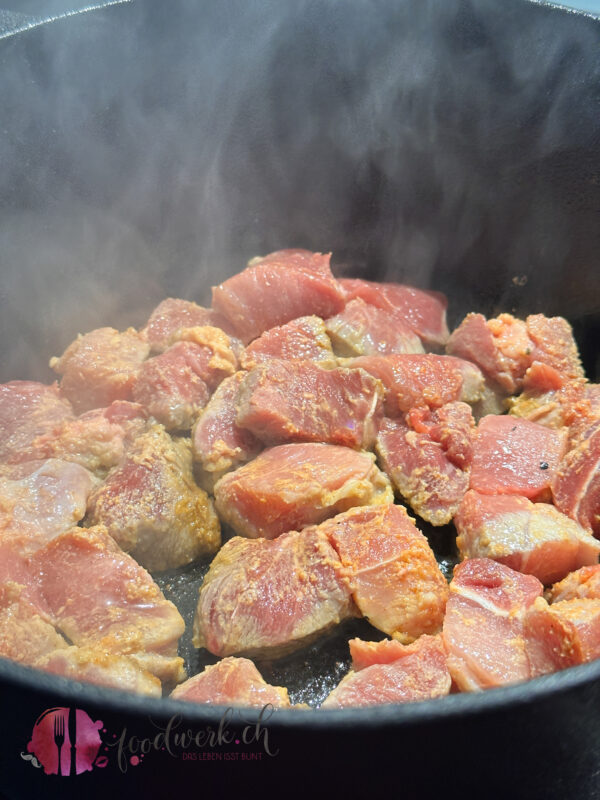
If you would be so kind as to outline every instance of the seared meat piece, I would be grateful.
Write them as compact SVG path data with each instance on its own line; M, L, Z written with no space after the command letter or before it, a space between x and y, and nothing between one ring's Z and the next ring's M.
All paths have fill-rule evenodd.
M524 628L528 658L530 663L530 676L534 677L587 662L600 657L600 599L575 599L556 602L549 606L543 598L538 598L532 608L527 611L524 621Z
M128 656L112 654L101 648L72 646L55 650L36 659L32 666L70 679L118 689L148 696L162 697L162 690L160 680L138 664L134 659Z
M29 598L25 587L17 582L5 581L0 584L0 656L19 662L31 665L39 658L61 649L66 649L68 645L64 638L58 633L46 614Z
M463 558L481 557L493 559L522 572L533 575L546 585L565 577L571 571L586 565L597 564L600 551L600 543L587 533L575 522L559 512L555 507L545 503L533 503L524 497L501 495L484 495L468 491L454 520L458 532L457 545Z
M247 374L240 371L221 383L201 414L192 431L192 443L194 459L199 462L205 473L201 481L208 491L213 491L214 483L227 471L249 460L261 450L263 445L251 432L239 426L236 422L239 404L238 395L240 386Z
M476 366L462 359L431 354L395 354L383 356L367 356L344 360L343 365L352 368L360 368L381 381L386 390L385 403L385 411L388 416L395 417L414 408L427 407L434 409L451 402L462 401L469 403L475 402L481 398L484 385L483 376Z
M106 408L89 411L74 419L67 419L58 424L48 433L38 436L34 442L35 449L39 454L39 458L56 458L77 463L89 470L99 477L105 477L107 471L122 460L125 450L135 436L140 434L146 426L147 414L139 404L126 401L115 401Z
M480 367L487 377L508 394L512 394L522 387L525 374L534 362L540 362L552 368L567 378L582 378L583 374L577 349L569 323L561 317L548 318L541 314L529 316L525 322L507 314L501 314L496 318L488 320L481 314L469 314L452 334L447 345L447 352L472 361Z
M326 320L325 325L336 352L339 356L380 355L396 353L424 353L424 349L418 336L408 324L403 321L401 316L369 304L358 297L349 302L340 313Z
M240 366L247 370L261 363L274 359L279 359L290 361L310 360L321 364L321 366L331 368L337 365L323 320L315 315L302 317L293 320L283 325L269 329L246 347L240 359Z
M374 441L381 413L383 392L380 383L361 370L339 368L327 370L311 362L289 362L273 360L251 370L240 386L237 422L267 444L276 444L294 441L314 441L368 449Z
M101 328L79 336L65 351L61 357L51 359L50 366L62 377L60 387L63 394L69 399L77 413L110 405L115 400L131 400L133 389L142 363L149 355L149 346L145 339L132 328L120 333L112 328Z
M347 302L359 298L372 305L398 316L426 343L434 345L443 345L448 337L448 329L446 323L447 300L443 294L394 283L381 283L358 279L341 279L340 283L345 291Z
M590 388L583 380L567 380L553 368L536 361L527 371L523 383L523 392L519 395L508 399L509 414L555 429L570 426L585 417L593 417L593 412L588 395Z
M404 703L444 696L450 692L451 680L446 663L447 657L440 637L424 635L408 646L394 640L385 640L378 642L365 642L355 638L349 642L352 659L352 669L324 701L321 708L335 708L378 705L390 703Z
M145 327L140 332L150 345L152 352L163 352L172 342L173 335L180 329L198 326L212 326L220 328L229 334L233 332L226 319L211 309L205 308L187 300L172 298L165 298L153 311Z
M238 336L247 343L269 329L306 315L314 314L323 318L329 317L342 309L345 301L342 288L332 275L330 268L330 254L310 253L306 251L287 251L283 250L260 259L254 259L246 269L230 278L212 290L212 307L228 319Z
M379 431L376 448L383 467L404 499L416 513L433 525L446 525L455 514L469 485L469 481L474 423L470 407L463 403L450 403L433 412L409 413L406 418L410 425L399 420L384 419Z
M533 344L528 334L525 322L516 318L509 314L502 314L496 318L488 320L481 314L469 313L449 338L446 349L448 353L467 359L477 364L489 379L507 394L511 394L521 387L524 374L533 361L531 356Z
M555 505L564 513L594 534L600 535L600 417L590 424L584 424L578 432L578 437L560 463L552 485L552 492Z
M541 595L542 586L533 576L525 575L487 559L469 559L456 567L450 591L443 633L450 672L459 689L466 691L484 689L524 680L584 662L600 656L600 601L596 599L576 599L548 604Z
M503 416L489 415L480 420L475 438L470 483L470 488L485 494L514 494L542 501L550 496L550 486L556 473L564 446L564 437L562 433L526 420L507 415Z
M189 429L199 412L206 404L210 395L208 387L201 376L203 364L202 351L194 344L187 342L179 342L161 354L144 361L133 392L134 398L144 407L146 411L169 430Z
M549 601L553 603L566 600L587 598L600 600L600 565L596 564L592 566L585 566L577 570L572 572L565 578L551 587L547 594Z
M84 517L88 497L96 483L91 473L79 465L55 459L44 461L34 461L14 466L0 477L0 531L4 537L8 532L22 534L24 546L28 550L34 550L59 533L71 528Z
M584 375L577 347L570 324L562 317L547 317L542 314L529 315L526 320L527 332L533 344L531 356L532 363L540 362L554 369L563 376L569 379L582 379Z
M102 525L90 529L75 528L58 536L34 553L28 563L31 579L39 589L55 627L75 645L96 647L114 655L128 655L138 664L163 681L178 682L184 678L183 660L177 656L177 643L186 626L175 606L166 600L150 575L129 556L121 550Z
M462 692L491 688L530 678L530 665L526 650L523 618L526 610L533 606L535 599L541 596L543 587L539 580L530 575L524 575L494 561L476 558L464 561L455 568L443 626L443 637L448 656L448 667L455 683Z
M274 707L291 707L287 689L270 685L265 682L253 662L244 658L227 657L223 659L176 687L171 694L171 698L191 702L216 704L230 706L263 707L268 704Z
M134 389L134 397L145 409L169 430L190 429L200 410L206 405L211 393L225 377L233 375L237 368L237 358L232 348L230 338L221 330L214 327L179 328L173 336L174 343L162 353L144 362Z
M297 648L353 614L353 606L346 580L343 576L340 562L326 535L317 528L310 528L300 532L289 532L273 540L234 537L225 544L214 559L201 587L194 625L194 644L220 656L237 654L277 656Z
M372 625L407 644L424 633L436 633L441 628L448 591L447 585L426 539L416 526L403 507L395 505L358 507L324 522L317 529L328 536L342 563L356 606Z
M64 422L73 420L75 415L69 401L60 393L56 384L48 385L31 381L14 381L0 385L0 463L14 463L47 457L44 453L43 446L38 446L36 440L40 437L50 434Z
M375 457L372 453L358 452L346 447L316 443L296 443L269 448L249 463L224 476L215 486L215 504L221 519L229 524L238 534L252 538L263 537L271 539L286 531L299 530L311 524L318 524L327 518L354 506L393 502L393 493L388 479L375 465Z
M192 459L189 441L184 439L172 439L160 425L153 425L143 434L135 439L121 464L112 470L103 484L89 496L86 525L104 524L117 543L149 570L162 570L189 563L204 554L214 553L220 544L220 526L211 502L206 493L195 484L192 473Z

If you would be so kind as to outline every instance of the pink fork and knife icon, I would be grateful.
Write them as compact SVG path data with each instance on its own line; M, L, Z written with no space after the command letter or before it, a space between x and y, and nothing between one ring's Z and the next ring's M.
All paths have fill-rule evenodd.
M68 712L67 730L69 751L70 755L68 767L66 771L63 768L62 748L65 743L65 716L64 711L56 711L53 722L54 740L57 750L58 765L57 774L61 776L76 774L76 738L77 734L76 725L76 709L70 708Z

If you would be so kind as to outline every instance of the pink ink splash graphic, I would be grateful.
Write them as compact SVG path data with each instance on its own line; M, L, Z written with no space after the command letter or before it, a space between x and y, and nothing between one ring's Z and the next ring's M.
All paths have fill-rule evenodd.
M58 707L45 710L37 720L34 726L31 739L27 746L28 752L32 754L43 767L45 773L64 776L74 775L89 771L96 767L105 767L108 761L106 756L97 757L102 743L100 732L104 724L101 720L93 721L86 712L81 709Z

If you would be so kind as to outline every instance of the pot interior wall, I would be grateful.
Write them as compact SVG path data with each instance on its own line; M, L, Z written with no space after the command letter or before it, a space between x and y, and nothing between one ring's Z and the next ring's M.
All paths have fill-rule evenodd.
M598 100L600 65L597 20L518 0L418 0L340 3L225 0L209 4L136 1L54 23L1 41L0 99L5 121L0 139L0 257L2 261L0 378L51 378L46 365L76 334L107 323L121 328L142 323L154 304L168 294L209 302L209 287L240 268L250 256L286 245L333 251L338 272L404 281L448 292L452 323L469 310L562 313L576 323L589 368L594 366L593 333L597 333L600 290L597 268L600 158Z

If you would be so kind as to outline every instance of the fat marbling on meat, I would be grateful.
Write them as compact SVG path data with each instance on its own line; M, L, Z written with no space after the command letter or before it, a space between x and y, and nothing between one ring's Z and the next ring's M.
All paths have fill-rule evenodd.
M425 353L420 339L410 326L395 314L367 303L358 297L350 301L341 312L325 321L326 330L338 355L344 357L350 357L364 355L382 355L396 353Z
M277 444L296 441L322 442L367 449L373 444L382 412L383 391L380 383L361 369L326 369L312 362L294 362L274 360L253 368L241 383L238 396L239 404L237 424L249 430L266 444Z
M536 576L542 583L549 584L564 578L571 572L583 566L597 564L600 551L600 543L575 522L547 503L533 503L525 497L512 495L483 495L471 490L466 494L454 521L458 532L457 545L462 558L491 558L521 572Z
M340 279L348 303L357 297L369 304L384 310L399 318L407 325L428 345L443 345L449 336L446 321L447 298L441 293L390 282L383 283L359 279Z

